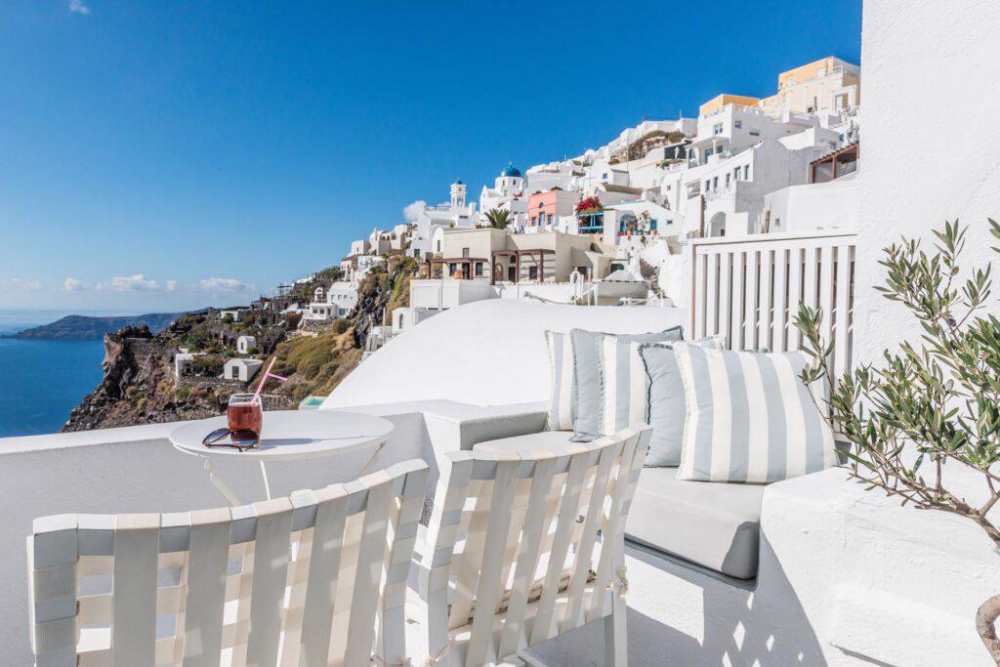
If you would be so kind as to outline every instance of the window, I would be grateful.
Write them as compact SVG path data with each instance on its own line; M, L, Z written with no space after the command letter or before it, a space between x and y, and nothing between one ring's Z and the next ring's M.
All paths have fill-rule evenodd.
M750 179L750 165L748 164L743 166L743 180L749 181Z
M738 129L742 128L742 121L740 120L734 120L734 129Z
M462 257L467 259L470 255L470 250L467 246L462 249Z
M529 266L529 280L537 280L538 276L538 266Z
M453 275L456 272L457 268L457 264L453 263L449 263L449 275Z
M761 135L760 134L759 130L752 129L747 133L751 136L757 137Z
M710 191L711 187L711 181L709 180L708 179L705 183L705 188L704 188L706 193Z
M717 190L718 188L718 176L717 176L712 179L713 183L712 184L713 190Z
M722 123L718 123L713 126L713 135L719 135L723 133L723 127L724 127Z
M727 172L725 176L725 187L728 188L730 184L730 174Z
M476 262L475 267L475 274L478 278L479 277L483 276L483 263L481 262Z

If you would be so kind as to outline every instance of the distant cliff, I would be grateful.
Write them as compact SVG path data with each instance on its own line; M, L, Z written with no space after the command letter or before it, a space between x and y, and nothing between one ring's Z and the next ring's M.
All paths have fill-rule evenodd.
M8 337L24 339L68 340L100 340L105 334L117 331L126 327L147 326L153 334L162 331L182 313L152 313L136 316L114 317L98 317L75 315L70 315L48 324L24 330Z
M349 316L299 335L297 319L267 310L250 311L237 322L223 320L217 310L181 316L156 335L147 326L129 326L104 336L104 379L73 411L62 430L74 431L204 418L223 414L230 394L247 391L249 387L219 378L225 359L237 355L234 348L238 335L253 335L257 341L257 356L266 364L275 359L274 372L289 379L286 383L268 385L268 409L293 409L306 395L326 395L361 362L369 328L386 320L392 308L408 305L409 279L417 270L413 259L392 258L387 269L373 269L359 287L358 305ZM177 379L174 370L174 356L181 347L201 354L195 357L195 373Z

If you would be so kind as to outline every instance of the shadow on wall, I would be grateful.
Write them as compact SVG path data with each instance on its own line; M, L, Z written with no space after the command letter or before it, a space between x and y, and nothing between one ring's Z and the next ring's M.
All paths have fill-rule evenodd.
M635 612L629 614L629 656L634 665L730 665L734 667L783 667L795 665L824 666L828 664L817 636L766 538L762 536L760 547L761 568L757 580L743 585L737 581L675 559L664 559L661 555L629 543L629 554L668 577L673 576L702 591L703 623L703 641Z

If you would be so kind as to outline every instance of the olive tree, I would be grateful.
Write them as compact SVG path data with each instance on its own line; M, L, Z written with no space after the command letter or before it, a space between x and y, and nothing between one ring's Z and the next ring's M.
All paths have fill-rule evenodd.
M926 252L919 241L905 238L884 250L885 285L875 288L888 300L902 304L916 318L923 331L918 341L903 341L895 350L885 350L879 362L862 365L836 379L829 368L833 342L821 339L822 311L801 305L795 324L804 336L803 348L812 361L801 374L803 382L825 381L828 404L822 407L833 428L850 442L849 469L851 477L919 509L942 511L964 517L982 528L1000 555L1000 527L991 511L1000 499L1000 320L985 311L992 289L990 264L960 276L959 257L966 244L966 230L956 221L935 232L934 252ZM1000 614L1000 594L986 600L976 613L976 628L992 658L1000 665L1000 646L994 625ZM983 496L973 502L954 486L954 467L965 468L981 479ZM1000 225L990 219L992 237L1000 239Z

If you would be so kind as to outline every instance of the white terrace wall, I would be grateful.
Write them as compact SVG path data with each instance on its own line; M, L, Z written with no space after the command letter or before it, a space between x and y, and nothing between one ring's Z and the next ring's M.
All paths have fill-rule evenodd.
M987 0L911 0L903 6L896 0L864 0L862 40L863 156L859 176L861 181L855 317L855 360L874 360L882 349L897 344L903 331L917 336L919 329L902 308L879 297L870 287L881 282L883 273L877 264L882 248L905 234L930 239L930 230L956 218L972 226L965 263L981 263L993 256L986 217L1000 218L1000 133L996 132L1000 111L1000 41L996 40L1000 19L1000 3Z
M165 438L177 424L161 424L86 432L0 439L0 477L3 481L4 502L0 506L0 550L5 556L0 562L0 666L31 665L28 623L25 537L30 534L34 517L65 513L179 512L223 506L226 502L211 484L199 458L177 452ZM267 464L273 494L286 495L295 489L320 488L328 484L355 479L374 449L368 447L340 458ZM394 414L386 416L396 425L393 433L369 469L378 469L412 457L433 460L423 416L406 406L397 406ZM214 468L246 502L264 499L263 484L255 462L217 461Z

